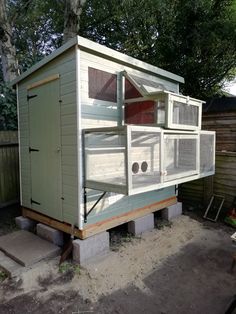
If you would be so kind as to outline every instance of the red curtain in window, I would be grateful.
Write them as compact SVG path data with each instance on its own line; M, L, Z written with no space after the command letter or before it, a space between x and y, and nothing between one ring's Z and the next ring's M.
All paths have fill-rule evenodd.
M126 104L125 107L125 123L130 124L153 124L154 122L155 102L153 101L139 101L141 102L137 102L130 104Z

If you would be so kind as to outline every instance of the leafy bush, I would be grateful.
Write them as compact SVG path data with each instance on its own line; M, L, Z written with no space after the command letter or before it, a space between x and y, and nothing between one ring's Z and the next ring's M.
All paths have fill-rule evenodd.
M1 83L0 86L0 130L16 130L17 128L17 113L16 94L14 90L13 90L4 83Z

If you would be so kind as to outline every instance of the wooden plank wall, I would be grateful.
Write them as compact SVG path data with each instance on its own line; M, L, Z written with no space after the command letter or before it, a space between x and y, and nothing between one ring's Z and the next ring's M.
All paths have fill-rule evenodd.
M215 174L213 177L213 193L224 196L225 200L224 207L226 208L230 208L232 204L234 196L236 198L236 152L216 152L216 169ZM203 205L206 198L206 195L209 191L209 182L210 181L206 182L207 178L203 178L205 179L196 180L189 183L182 184L179 189L179 197L186 203L195 205L198 203Z
M63 199L62 203L63 211L63 220L69 223L77 224L78 218L78 192L77 175L78 171L77 162L77 121L76 90L76 71L75 48L73 47L41 68L19 83L18 91L19 109L20 146L21 152L21 176L22 198L22 205L28 208L31 208L30 200L31 196L30 155L28 150L30 137L29 122L27 95L27 86L48 78L59 73L60 79L60 94L61 100L60 104L61 116L61 145L62 167L62 187Z
M0 131L0 208L11 204L12 203L19 201L19 170L18 147L18 138L17 131Z
M216 131L216 151L220 151L224 150L229 151L236 152L236 111L232 112L222 112L208 113L204 113L202 120L202 129L212 131Z
M118 87L122 85L120 73L124 70L131 74L141 77L144 75L148 79L166 86L166 88L177 93L179 88L178 83L172 81L167 78L165 79L153 74L154 75L148 74L145 71L141 72L130 66L101 57L99 54L97 55L81 50L80 53L80 81L81 103L81 128L106 127L117 126L122 119L121 112L119 105L122 101L121 94L118 93L117 102L111 101L106 101L89 97L89 68L107 72L111 75L117 75ZM103 199L89 215L87 226L112 217L115 217L121 214L127 213L138 208L144 207L175 195L174 186L157 191L153 191L130 196L126 196L113 193L107 193ZM87 192L87 208L91 208L101 194L101 191L89 190ZM102 158L93 165L99 164L101 169L107 168L112 161L110 156L106 155L105 158ZM83 179L81 175L81 188L82 186Z

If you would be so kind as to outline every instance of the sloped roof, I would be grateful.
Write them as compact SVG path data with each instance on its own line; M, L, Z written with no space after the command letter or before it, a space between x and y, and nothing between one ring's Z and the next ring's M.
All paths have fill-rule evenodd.
M59 48L50 54L23 73L11 82L12 87L30 75L34 72L48 63L72 47L76 45L82 50L84 50L95 53L102 56L106 56L106 58L113 60L117 60L123 64L130 65L136 69L145 70L156 75L164 77L179 83L184 83L184 78L170 72L144 62L124 54L111 49L87 39L80 36L77 36L69 41Z

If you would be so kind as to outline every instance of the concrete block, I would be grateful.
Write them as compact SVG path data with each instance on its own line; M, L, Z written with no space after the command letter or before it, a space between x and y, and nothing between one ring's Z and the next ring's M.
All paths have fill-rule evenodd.
M37 235L42 238L48 241L53 243L58 246L63 246L64 241L63 240L63 232L55 229L46 225L40 223L38 224L37 225Z
M85 264L85 262L94 257L97 255L100 255L104 254L109 251L109 233L107 232L103 232L83 240L77 239L73 241L73 260L81 264Z
M154 227L154 214L152 213L139 218L138 218L132 221L128 222L128 231L134 235L138 235L146 231L152 230Z
M30 231L34 230L35 226L36 226L37 222L28 218L21 216L19 216L15 218L15 222L18 227L22 230L26 230Z
M181 202L177 202L177 203L166 208L162 210L162 218L167 219L165 220L170 220L175 218L181 215L182 215L182 204Z

